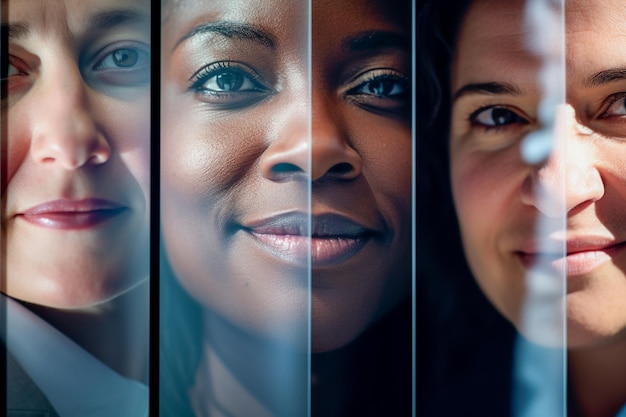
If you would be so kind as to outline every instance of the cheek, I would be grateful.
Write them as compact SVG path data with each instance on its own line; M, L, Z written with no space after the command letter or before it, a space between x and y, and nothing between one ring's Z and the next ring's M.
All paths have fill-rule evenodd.
M6 143L2 143L2 155L6 155L0 162L6 165L6 170L1 179L2 191L3 197L8 185L22 164L29 156L29 152L31 141L31 129L27 119L28 115L19 112L19 109L11 109L10 118L7 124L6 131L8 134L8 139ZM0 129L4 128L0 126Z
M106 136L115 152L119 154L124 164L141 189L147 207L150 200L150 161L151 143L150 120L150 97L146 95L134 103L112 103L103 108L103 115L99 121L104 125Z
M362 160L364 173L375 194L379 194L377 201L381 194L401 211L410 211L412 202L412 162L413 142L411 129L403 123L392 121L385 123L380 122L377 118L370 118L365 121L360 120L351 126L351 135L354 139L354 145ZM369 119L376 123L368 123Z

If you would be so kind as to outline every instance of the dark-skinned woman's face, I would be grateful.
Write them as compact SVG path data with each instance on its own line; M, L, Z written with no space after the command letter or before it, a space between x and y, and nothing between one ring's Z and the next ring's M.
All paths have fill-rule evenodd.
M411 270L411 165L410 26L385 15L374 2L315 0L309 9L309 1L230 0L190 2L183 7L167 6L163 17L162 122L162 227L168 258L177 279L202 305L242 328L267 337L306 334L308 320L312 320L313 351L331 350L347 343L409 293Z

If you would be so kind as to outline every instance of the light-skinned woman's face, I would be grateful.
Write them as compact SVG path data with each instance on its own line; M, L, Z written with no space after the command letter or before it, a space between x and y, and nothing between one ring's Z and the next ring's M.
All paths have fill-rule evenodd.
M2 224L6 253L6 279L2 284L2 291L21 300L59 308L85 307L110 299L136 285L148 276L149 208L149 151L150 147L149 102L150 59L149 2L126 0L104 1L57 0L51 1L22 0L5 2L3 24L8 26L8 71L3 77L7 93L3 106L6 140L3 146L2 198L4 203Z
M347 343L409 291L410 285L411 221L410 28L384 17L368 2L315 1L309 11L308 1L237 0L193 2L164 12L162 164L162 225L167 254L176 277L201 304L247 330L270 337L280 337L291 330L307 333L307 305L311 302L314 350L328 350ZM309 13L312 17L312 41L309 37ZM310 213L312 239L307 239ZM309 40L313 49L309 59Z
M566 5L565 88L566 102L557 109L556 147L547 162L532 166L523 162L519 152L522 139L539 126L537 109L541 93L538 83L539 62L528 50L523 22L524 1L506 2L486 0L473 2L463 24L453 68L453 104L451 139L452 187L467 258L480 285L497 308L519 328L528 272L543 258L554 271L554 277L567 276L566 305L569 347L588 346L609 341L626 331L626 274L626 220L626 173L624 159L626 149L625 106L626 6L618 0L600 1L568 0ZM536 224L548 224L548 231L537 231Z

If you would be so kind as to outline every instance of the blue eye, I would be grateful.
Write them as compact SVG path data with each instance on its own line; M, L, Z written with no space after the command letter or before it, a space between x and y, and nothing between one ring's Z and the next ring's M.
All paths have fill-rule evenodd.
M131 68L135 66L139 63L141 58L140 53L138 50L131 48L122 48L114 51L106 56L96 67L97 69L112 68Z
M202 79L200 79L195 87L200 90L215 92L231 92L254 91L258 88L249 75L238 69L228 68L214 70Z
M396 78L396 77L380 76L365 82L356 88L352 90L352 93L368 94L380 97L394 98L402 96L407 91L403 81Z
M119 70L149 67L150 62L150 58L149 54L140 48L128 47L123 47L115 49L107 54L98 62L94 65L93 69L97 71L100 70L114 69Z
M239 109L252 105L271 94L272 90L265 85L259 73L245 63L233 61L219 61L205 66L196 72L189 80L189 89L201 101L214 106L219 109Z
M410 84L407 78L400 72L393 69L382 68L378 69L369 70L361 74L349 83L344 94L349 101L364 109L375 113L392 114L407 114L410 109Z
M83 64L83 74L86 80L94 85L105 86L129 87L149 84L150 78L150 46L143 43L134 41L123 41L110 44L97 53L93 59ZM88 62L92 63L87 65Z

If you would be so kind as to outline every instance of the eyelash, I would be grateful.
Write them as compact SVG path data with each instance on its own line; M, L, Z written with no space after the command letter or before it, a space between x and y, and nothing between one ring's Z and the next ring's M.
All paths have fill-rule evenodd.
M349 84L344 94L347 97L358 105L370 111L387 113L385 112L397 113L408 110L410 102L410 82L403 74L394 69L383 68L377 69L369 70L357 76ZM382 89L379 93L371 90ZM369 87L369 91L364 90Z
M260 74L252 67L244 63L236 61L219 61L204 66L190 77L188 89L199 97L201 101L226 109L246 107L255 103L270 94L271 89L265 85ZM226 84L231 84L230 90L226 88ZM219 76L225 76L223 80L219 80ZM220 82L225 83L220 87Z
M478 127L484 129L487 133L492 131L496 132L502 129L513 127L513 125L527 125L531 123L527 118L520 115L518 111L505 105L487 105L489 106L484 106L474 111L468 116L468 120L472 126ZM493 111L496 110L501 110L505 111L507 116L512 116L513 120L508 120L500 124L496 124L499 123L492 118L494 118ZM491 118L494 124L489 124L481 122L479 119L482 113L492 110Z

